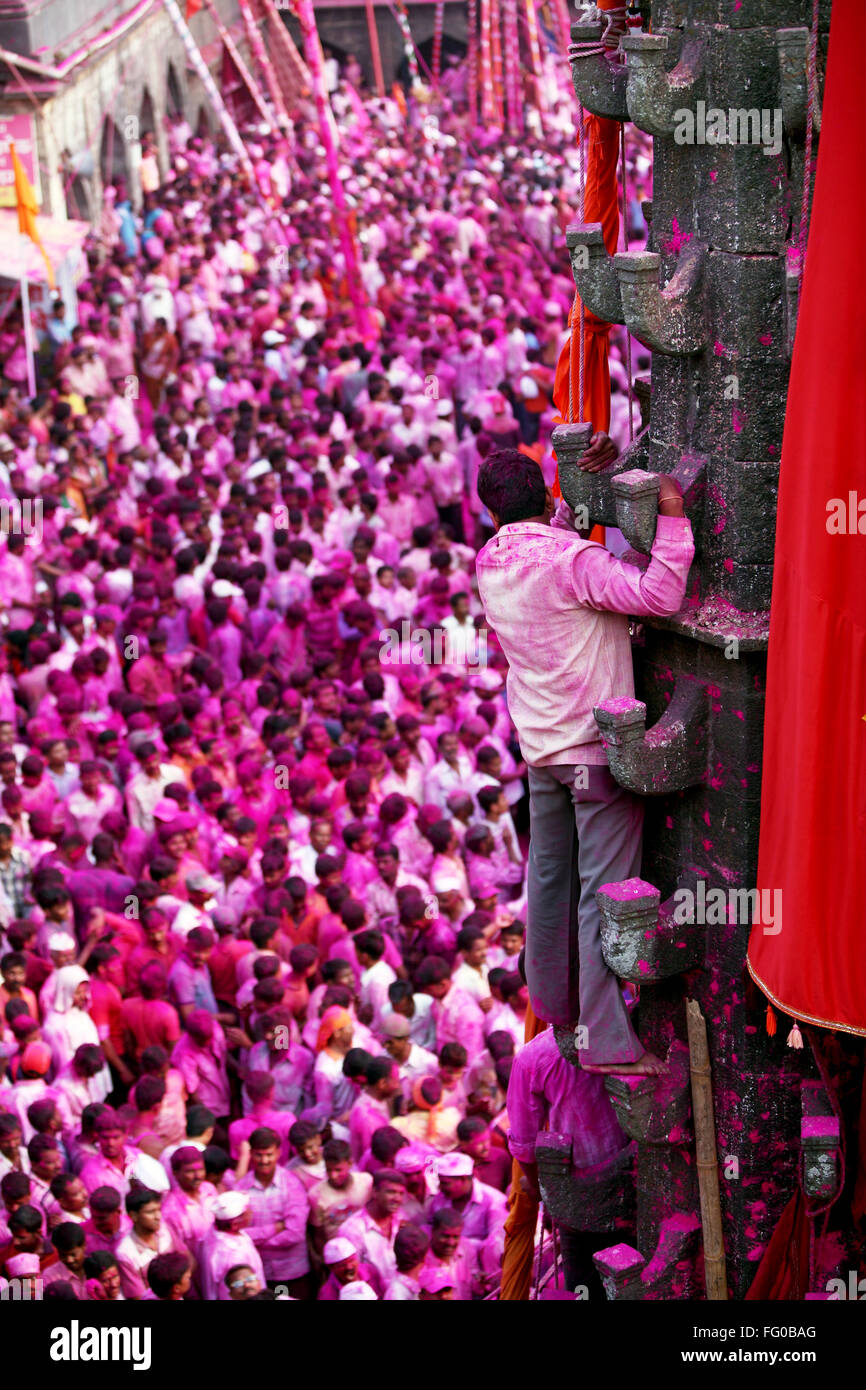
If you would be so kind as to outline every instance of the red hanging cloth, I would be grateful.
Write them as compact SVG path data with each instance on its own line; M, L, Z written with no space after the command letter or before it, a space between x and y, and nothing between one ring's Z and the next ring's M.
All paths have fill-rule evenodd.
M866 384L863 351L866 291L862 268L862 225L866 204L859 168L862 138L859 48L863 14L858 0L836 0L833 5L816 182L803 287L788 396L781 463L769 648L758 888L781 891L781 931L753 924L748 953L749 972L773 1004L800 1021L866 1036L866 967L861 880L866 829Z

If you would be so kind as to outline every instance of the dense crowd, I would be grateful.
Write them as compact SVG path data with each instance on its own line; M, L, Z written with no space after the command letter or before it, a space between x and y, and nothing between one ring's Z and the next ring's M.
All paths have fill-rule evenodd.
M231 148L171 122L171 172L154 186L154 147L140 214L123 185L107 189L76 311L57 301L41 346L38 396L26 398L21 342L4 338L0 446L2 624L0 688L0 1277L49 1297L91 1299L472 1299L497 1290L512 1166L504 1096L524 1045L526 773L504 697L506 662L479 604L474 555L494 528L476 493L477 470L492 451L521 445L551 478L552 382L573 294L561 237L577 203L577 160L569 106L520 149L498 133L471 131L459 109L360 100L343 82L333 95L370 331L362 338L348 289L313 112L301 110L290 138L247 132L262 199L252 197ZM625 430L625 376L615 352L612 435ZM630 216L646 186L646 159L633 157ZM598 1153L614 1153L626 1142L608 1114Z

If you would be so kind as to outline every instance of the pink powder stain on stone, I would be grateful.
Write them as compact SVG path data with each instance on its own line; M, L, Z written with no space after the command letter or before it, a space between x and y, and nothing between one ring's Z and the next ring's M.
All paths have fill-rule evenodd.
M704 810L703 817L705 824L709 826L711 823L711 818L708 810Z
M709 852L713 846L713 842L706 839L702 841L702 845L705 851Z
M603 707L605 711L610 714L615 714L628 713L641 707L641 703L635 699L630 697L622 697L615 699L605 701Z
M742 413L736 405L732 411L732 427L735 433L739 433L742 432L744 422Z
M723 356L727 350L721 342L717 340L714 344L713 350L715 355L719 356Z
M763 345L770 345L773 340L772 335L768 331L763 334L759 335L759 342Z
M605 1264L608 1268L626 1270L642 1263L642 1257L631 1247L623 1244L607 1248L605 1255Z
M692 239L692 234L683 232L680 228L677 218L672 218L672 236L668 241L662 244L663 250L668 253L678 254L682 247L684 245Z
M673 829L674 825L673 818L667 815L665 822L666 828Z
M729 573L733 573L734 563L732 558L727 558L723 561L725 570Z
M777 450L775 445L769 445L767 451L770 456L775 456Z
M838 1139L839 1131L839 1122L834 1116L812 1116L803 1118L801 1122L801 1136L826 1139L831 1140Z
M716 182L718 178L718 171L712 170L709 174L710 182Z
M744 721L744 712L738 710L733 711L734 715L742 721Z
M658 896L658 892L653 885L642 879L636 877L626 880L603 885L599 891L615 901L629 901L647 896Z

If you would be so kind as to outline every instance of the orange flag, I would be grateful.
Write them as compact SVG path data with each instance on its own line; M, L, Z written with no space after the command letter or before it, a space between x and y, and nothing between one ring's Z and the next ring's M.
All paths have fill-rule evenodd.
M39 249L45 262L48 282L52 290L55 288L55 279L52 265L43 245L37 224L37 216L39 209L35 194L18 156L14 142L10 140L10 150L14 174L14 182L18 215L19 231L28 237Z

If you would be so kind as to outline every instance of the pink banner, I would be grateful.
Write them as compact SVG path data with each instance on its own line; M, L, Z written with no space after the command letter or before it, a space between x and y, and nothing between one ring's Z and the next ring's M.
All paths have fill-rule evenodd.
M10 141L14 141L17 153L26 175L34 191L37 201L41 206L41 187L36 144L35 123L33 116L24 113L0 118L0 207L16 207L14 173L10 150Z

